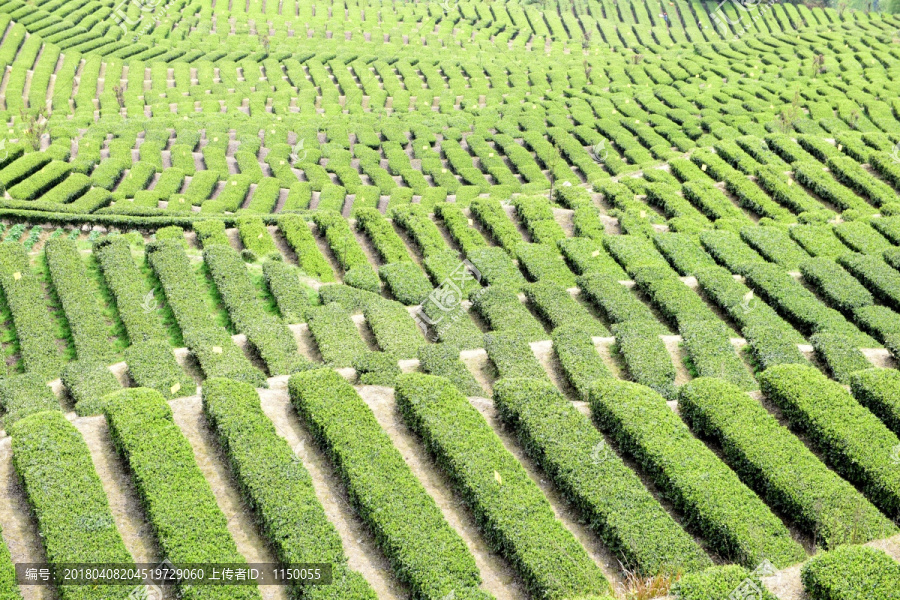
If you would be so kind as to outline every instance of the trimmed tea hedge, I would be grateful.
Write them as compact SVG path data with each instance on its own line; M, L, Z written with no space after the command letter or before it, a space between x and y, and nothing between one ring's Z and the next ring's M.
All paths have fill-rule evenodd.
M837 261L872 292L875 297L895 310L900 310L900 272L893 269L877 256L858 254L842 255Z
M51 566L63 563L134 563L116 527L103 486L94 468L89 449L77 429L58 411L36 413L17 422L9 431L12 438L12 461L36 520L47 561ZM56 587L62 600L88 600L94 598L126 599L131 591L129 586L93 586L66 585Z
M494 390L494 401L503 420L512 426L523 446L553 480L569 501L577 507L593 529L616 554L628 569L635 569L646 575L698 570L711 565L711 561L697 544L672 519L644 487L637 476L610 450L602 436L578 410L551 384L545 381L526 379L508 379L497 383Z
M768 504L788 517L826 548L848 543L861 543L893 535L898 529L854 488L828 468L796 437L779 423L760 403L746 395L741 389L724 381L704 377L692 381L680 389L679 401L680 414L699 435L713 438L723 450L724 458L746 484L766 499Z
M171 348L166 341L158 340L150 340L132 345L125 350L125 361L128 366L128 374L138 387L154 389L167 399L183 396L193 395L196 389L196 385L193 380L179 365Z
M840 335L825 333L810 336L810 341L814 347L817 356L834 379L842 383L849 383L850 375L857 371L869 369L872 365L861 351L850 340Z
M78 360L67 364L61 375L61 381L75 403L75 409L79 416L95 415L102 412L98 402L103 396L121 389L121 385L103 361Z
M300 323L306 321L306 312L310 305L309 288L300 283L300 270L281 261L266 261L262 266L264 278L268 289L274 299L283 320L288 323Z
M59 401L47 384L45 376L37 373L30 374L26 373L4 378L0 382L0 403L5 411L3 419L4 426L9 429L12 424L25 417L34 413L51 410L61 410Z
M277 221L278 228L292 250L296 253L298 265L306 273L322 282L331 282L335 281L334 273L327 260L320 251L306 221L302 217L295 215L282 215Z
M686 517L688 526L700 532L713 548L723 556L746 566L755 566L765 558L779 568L801 561L807 556L801 545L792 539L789 531L759 498L739 480L736 475L697 439L657 393L642 385L610 379L596 382L590 393L591 410L595 421L614 438L622 450L633 456L660 489Z
M399 377L396 389L397 405L407 425L423 439L426 446L456 485L458 491L473 512L489 544L511 562L534 596L551 600L607 593L611 590L606 579L571 533L556 519L548 502L522 466L509 452L475 407L446 379L420 374L406 374Z
M336 303L331 303L324 306L310 309L308 313L308 325L311 334L325 363L339 367L349 367L359 357L368 351L368 347L365 342L360 336L359 332L349 313Z
M245 563L228 531L226 518L220 510L209 484L196 464L191 445L174 422L172 412L165 400L158 392L143 387L119 391L105 397L102 404L114 445L128 466L135 487L162 554L175 565L190 563ZM250 586L182 586L180 590L184 599L237 600L262 598L257 588Z
M732 336L731 331L721 320L687 320L682 322L679 331L696 377L716 377L735 385L744 391L757 389L758 386L740 358L730 340Z
M858 546L848 546L817 555L806 563L801 570L801 578L806 594L813 600L890 600L896 597L897 591L900 587L900 565L883 551L873 548Z
M497 288L490 286L478 295L473 304L473 308L489 326L492 331L514 333L526 341L531 342L546 339L548 336L543 327L520 301L516 293L506 288L501 287Z
M376 600L377 596L362 576L348 568L340 537L317 499L310 475L285 440L278 435L271 421L262 411L257 393L250 385L219 378L204 381L202 396L204 412L228 458L232 473L257 517L262 531L281 564L292 564L324 562L332 565L333 584L327 589L312 586L304 589L300 586L294 589L301 597L314 599L338 596L352 600Z
M829 465L846 479L860 488L872 502L890 516L896 518L900 509L900 474L890 460L892 449L900 444L900 439L836 382L830 380L815 368L797 365L780 365L769 368L759 376L762 390L766 397L779 406L793 428L804 431Z
M857 308L874 304L874 300L871 293L851 275L833 260L823 257L816 257L800 263L800 270L805 280L813 285L819 294L825 298L831 306L846 314L851 313Z
M423 345L420 349L418 356L423 372L448 379L458 390L466 396L482 396L485 392L472 374L461 360L459 349L447 344L440 343Z
M61 370L62 360L57 343L56 332L45 299L41 282L31 269L26 251L22 245L11 243L1 243L0 248L0 281L7 305L11 311L21 358L27 372L42 375L45 381L54 378Z
M253 366L238 346L233 342L231 337L223 328L210 327L190 329L184 333L184 340L187 347L196 358L206 377L226 377L239 381L244 381L252 384L256 387L267 387L265 375Z
M850 376L849 381L852 393L856 400L881 419L889 429L900 436L900 371L880 368L869 368L854 373Z
M538 314L554 329L564 326L576 326L594 336L608 336L609 332L587 309L570 295L568 291L555 284L547 282L538 282L525 287L525 294L531 305L535 307Z
M331 369L318 369L291 376L288 385L291 402L310 429L318 444L325 450L341 477L351 502L373 533L399 579L409 585L412 592L424 598L439 599L456 590L461 591L479 586L480 578L475 562L462 540L448 525L436 504L413 474L366 404L349 383Z
M608 321L615 323L638 320L657 323L657 334L663 334L667 333L666 327L657 322L652 312L646 305L636 298L630 290L616 281L598 273L594 273L578 277L578 284L588 300L605 315Z
M659 326L655 321L632 320L614 324L612 328L617 342L618 349L624 359L630 378L634 381L649 387L669 399L674 399L675 393L674 383L676 374L672 359L664 343L660 338Z
M45 253L48 267L55 292L62 306L74 344L77 357L82 360L102 360L109 352L109 343L104 326L105 322L98 299L100 295L93 285L74 241L66 238L57 238L46 242Z
M484 334L484 347L497 373L497 379L513 377L524 377L538 379L550 379L533 353L527 339L511 331L504 333Z
M759 600L778 600L762 583L758 576L753 575L749 570L737 565L714 566L701 572L686 574L672 585L671 594L678 600L724 600L736 592L742 594L746 593Z
M586 398L591 385L597 379L613 376L600 356L593 342L591 333L575 325L565 325L555 329L552 334L553 347L567 380L580 396Z

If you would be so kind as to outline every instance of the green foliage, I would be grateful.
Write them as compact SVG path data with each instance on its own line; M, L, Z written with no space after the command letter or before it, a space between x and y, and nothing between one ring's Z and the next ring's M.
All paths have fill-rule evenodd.
M191 445L174 422L171 409L158 392L144 388L121 390L105 397L102 405L114 445L133 475L132 479L160 551L174 564L207 563L245 563L228 531L226 518L220 510L210 487L196 463ZM261 597L257 588L250 586L182 586L180 590L184 599L215 600L228 598L232 600L257 599Z
M380 267L378 271L379 275L394 298L403 304L409 306L421 304L432 291L433 287L421 269L414 263L409 261L386 264Z
M846 479L861 489L870 500L889 516L896 516L900 507L900 475L891 463L892 449L900 444L900 440L871 413L857 402L841 385L828 379L818 370L808 366L792 365L780 365L769 368L759 376L762 391L767 398L780 407L792 427L806 433L813 445L822 455L826 463Z
M172 350L165 341L157 340L151 340L143 342L136 343L125 350L125 361L128 366L128 374L138 387L154 389L166 399L184 396L193 395L196 389L196 385L190 376L179 365Z
M676 374L672 359L659 335L659 326L655 321L631 320L617 323L612 327L619 351L623 356L630 378L634 381L649 387L669 399L674 399L675 393L674 383Z
M262 531L281 563L290 564L323 562L331 563L334 584L329 586L314 586L296 591L301 597L317 600L346 598L352 600L375 600L376 595L361 575L349 569L337 531L329 521L315 493L310 475L284 439L278 435L272 422L263 412L256 391L249 385L214 377L204 383L202 394L204 412L225 452L233 475L256 515Z
M726 325L718 320L687 320L682 322L679 329L686 351L697 377L715 377L733 384L746 391L757 389L758 386L737 354L730 341L732 334Z
M848 546L815 556L804 565L801 571L801 579L807 595L814 600L837 598L848 600L888 600L896 596L896 592L900 587L900 566L883 551L873 548L854 546Z
M871 364L860 350L849 340L844 336L833 334L824 333L811 336L810 340L820 361L824 364L828 371L834 379L842 383L849 383L850 377L854 372L870 368Z
M337 367L347 367L352 366L353 362L368 351L367 345L361 337L349 313L336 303L331 303L324 306L312 308L308 313L308 324L310 332L314 339L324 362Z
M60 410L60 404L50 387L46 383L45 377L40 374L27 373L4 378L0 382L0 403L5 411L3 421L5 428L9 429L11 425L23 418L35 413L52 410Z
M459 357L459 349L447 344L439 343L423 345L420 349L418 355L422 369L426 373L445 378L451 382L458 390L466 396L482 396L485 392Z
M421 374L407 374L399 377L396 389L396 402L407 425L420 436L441 467L453 481L469 508L476 514L479 525L491 546L509 560L534 595L552 600L602 594L609 591L609 583L574 537L555 517L549 503L518 461L510 454L482 416L448 380Z
M672 519L642 485L638 478L607 445L602 435L549 382L529 379L508 379L497 383L494 390L494 399L502 419L513 427L526 450L541 466L572 504L578 507L591 527L617 555L626 567L647 575L697 570L710 565L711 561L695 542Z
M254 255L260 258L264 258L278 253L275 243L261 218L255 217L239 217L237 220L238 231L242 242L245 247L254 253Z
M382 352L367 352L354 359L352 366L357 372L359 385L375 385L393 387L397 377L402 373L397 361L397 357L390 353Z
M328 368L292 375L288 387L292 403L340 474L352 505L372 531L381 549L387 556L396 575L421 597L437 600L454 591L477 586L480 582L479 572L464 543L446 522L436 504L413 474L366 404L342 377Z
M852 393L856 400L877 416L895 433L900 434L900 372L894 370L879 368L868 368L868 369L855 372L850 376L849 381Z
M484 347L497 373L497 379L524 377L538 379L550 379L533 353L527 339L514 331L510 332L486 334L484 338Z
M744 590L761 600L776 600L775 596L763 585L758 576L752 575L750 571L738 565L714 566L700 572L686 574L672 586L671 592L677 600L722 600L739 589Z
M100 414L99 400L104 396L118 390L122 387L114 375L102 361L79 360L67 364L61 375L62 382L75 404L75 410L81 416Z
M845 543L861 543L890 536L898 529L849 484L831 471L796 437L776 420L759 402L743 393L740 388L718 379L704 377L692 381L681 388L679 399L680 414L698 435L714 439L721 447L726 461L749 487L753 489L773 507L816 538L826 548L833 548Z
M195 221L192 226L202 247L205 248L213 244L222 244L229 245L230 241L226 234L224 222L212 219ZM156 239L160 239L158 233Z
M59 411L37 412L20 420L9 430L12 440L12 458L15 471L21 481L29 505L35 517L48 564L79 563L131 564L133 560L125 546L117 529L101 482L94 468L90 452L80 433ZM105 598L126 599L131 591L130 586L91 586L67 585L57 587L61 600L90 600L100 594Z
M788 530L760 499L738 479L736 475L693 435L677 415L669 409L662 397L649 388L633 383L606 379L596 382L590 394L592 415L601 428L611 435L623 452L633 456L644 471L686 517L692 528L698 530L714 549L724 557L749 567L757 565L765 558L779 568L801 561L806 555L802 547L792 539Z

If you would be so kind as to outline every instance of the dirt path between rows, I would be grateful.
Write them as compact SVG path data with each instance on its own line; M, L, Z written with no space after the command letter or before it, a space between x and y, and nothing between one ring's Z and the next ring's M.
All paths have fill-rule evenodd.
M453 491L449 480L429 456L424 446L406 426L397 408L392 388L376 386L358 386L357 391L371 409L382 428L389 436L411 470L437 504L447 522L461 537L474 558L482 577L482 588L490 593L498 600L527 600L528 596L525 587L511 566L503 559L491 551L486 541L480 533L475 518Z

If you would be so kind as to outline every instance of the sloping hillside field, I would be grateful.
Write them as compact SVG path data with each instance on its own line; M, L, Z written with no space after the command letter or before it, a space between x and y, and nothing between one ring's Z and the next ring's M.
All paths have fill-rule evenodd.
M407 0L0 0L0 350L0 600L899 600L900 594L900 15L788 3L681 0Z

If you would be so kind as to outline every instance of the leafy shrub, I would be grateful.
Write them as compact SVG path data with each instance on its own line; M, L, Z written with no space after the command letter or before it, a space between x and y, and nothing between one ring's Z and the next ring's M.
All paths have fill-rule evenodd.
M263 264L263 274L268 289L275 301L281 316L288 323L304 322L306 318L306 311L310 305L309 288L300 283L299 270L281 261L268 261Z
M806 433L814 446L823 456L826 463L846 479L861 489L870 500L889 516L896 516L900 507L900 476L890 463L892 449L900 443L896 435L887 429L877 418L861 405L838 383L830 380L818 370L811 367L798 365L778 365L768 369L758 377L765 396L780 407L793 428Z
M619 351L622 355L632 380L647 386L669 399L674 399L675 367L663 341L659 337L659 325L654 321L632 320L614 324L612 328L614 333Z
M63 384L74 401L76 412L81 416L98 414L102 412L98 403L99 399L108 394L121 389L121 385L103 361L92 361L80 360L69 363L62 371L61 378Z
M508 254L498 247L487 247L473 250L467 253L468 260L472 263L479 273L482 282L493 287L506 287L518 292L527 282Z
M308 326L325 363L334 365L338 367L349 367L359 357L366 353L368 349L348 312L335 303L331 303L324 306L312 308L308 313Z
M385 283L391 294L401 303L410 306L420 304L434 289L428 279L417 265L410 261L383 264L378 271L379 275Z
M284 439L278 435L272 423L263 412L256 392L251 385L215 378L204 382L202 394L204 412L228 457L231 471L257 516L263 532L281 563L290 564L325 562L332 564L333 589L328 592L353 600L375 600L375 594L363 577L348 568L340 538L317 498L310 475ZM319 596L317 588L307 588L306 595L313 598ZM277 484L267 475L279 473Z
M838 262L869 289L877 299L886 304L895 310L900 310L900 272L893 269L876 256L860 254L847 254L839 257Z
M824 257L816 257L800 263L800 269L805 280L814 285L818 293L824 297L835 308L846 314L851 313L857 308L874 304L873 296L856 279L832 260Z
M811 336L810 340L819 359L825 366L834 379L842 383L849 383L849 378L853 372L870 368L871 364L859 349L843 336L833 334L824 333Z
M579 275L586 275L592 273L602 273L616 280L625 280L629 277L606 251L602 241L581 237L567 238L558 242L558 246L572 270Z
M753 576L750 571L738 565L726 565L712 567L700 572L686 574L672 586L671 591L677 600L718 600L726 598L740 588L746 589L760 600L776 600L775 596L764 587L758 576ZM753 587L749 587L748 580Z
M132 479L161 552L174 564L225 562L239 565L247 562L239 552L228 530L226 517L221 513L209 484L196 464L191 446L175 423L169 406L158 392L143 388L121 390L105 397L102 404L114 445L133 475ZM257 588L249 586L182 586L180 591L185 599L257 599L261 597Z
M595 383L590 395L591 409L594 419L603 430L609 433L623 451L632 456L675 506L720 554L745 566L755 566L765 558L780 568L803 560L806 555L802 547L792 539L788 529L750 489L700 441L696 438L659 395L643 385L604 378Z
M196 385L191 377L187 375L177 362L172 350L165 341L157 340L149 340L134 344L125 350L125 360L128 367L128 374L138 387L154 389L167 399L194 394Z
M575 287L575 275L567 268L564 260L555 247L547 244L529 244L521 243L516 250L516 256L520 265L525 271L531 281L540 281L553 283L565 289Z
M476 587L480 582L479 572L464 543L446 522L436 504L413 474L366 404L341 376L329 369L320 369L294 375L289 379L288 388L292 403L340 474L352 505L370 528L389 559L397 576L423 597L439 598L453 591ZM429 539L428 545L420 543L423 538Z
M485 334L484 338L484 347L497 373L497 379L524 377L536 379L550 379L533 353L527 339L513 332Z
M804 530L814 535L818 543L829 549L847 543L860 543L889 536L897 528L849 484L831 471L792 433L784 427L757 401L749 397L738 387L718 379L703 377L692 381L681 388L679 399L680 414L698 435L712 438L722 447L725 460L746 484L762 496L770 506L780 511Z
M242 242L246 248L250 250L259 258L263 258L278 253L275 243L261 218L255 217L239 217L237 220L238 229Z
M469 508L476 514L478 522L490 545L510 561L534 595L556 600L609 592L609 584L574 537L556 519L548 502L520 464L506 449L476 408L446 379L420 374L406 374L399 377L396 389L396 402L407 425L423 439L426 446L456 485Z
M13 465L22 485L30 507L35 516L48 563L53 566L62 563L83 563L132 564L133 560L125 546L115 524L104 489L94 467L89 449L78 430L57 410L37 413L20 420L11 428ZM91 586L69 585L56 587L62 600L87 600L101 594L104 598L126 599L131 591L129 586Z
M225 231L225 226L223 222L217 220L209 219L195 221L192 226L202 247L206 248L210 245L215 244L220 244L231 245Z
M367 323L373 334L378 345L383 351L391 354L401 359L410 359L415 358L420 348L426 343L415 321L404 306L396 302L373 295L366 302L362 309Z
M900 436L900 372L894 370L879 368L870 368L854 372L849 378L851 391L856 400L881 419L889 429Z
M583 276L578 278L578 285L587 298L596 308L602 312L611 323L639 320L650 322L656 322L655 317L648 307L635 297L630 290L616 281L598 273ZM657 333L662 334L666 333L666 328L657 322Z
M368 352L357 357L353 362L352 366L357 372L359 385L373 385L393 387L397 377L402 373L395 355L385 352Z
M548 322L553 329L563 326L575 326L593 336L604 336L609 335L608 330L581 304L571 296L567 290L549 282L539 282L525 286L525 294L528 300L536 309L539 315Z
M512 291L503 287L495 288L491 286L484 290L473 303L473 308L485 321L493 331L515 333L524 339L530 342L546 339L547 335L542 326L519 300L517 295Z
M900 584L900 565L879 549L857 546L848 546L817 555L806 563L801 570L801 579L807 595L814 600L823 600L833 598L841 598L847 600L887 600L894 596Z
M749 373L730 342L731 332L725 324L718 320L701 320L686 320L681 323L679 330L686 350L697 377L716 377L735 385L744 390L757 390L757 384Z
M418 357L422 368L425 373L446 378L465 396L483 396L484 391L459 357L459 349L447 344L439 343L437 344L426 344L419 349Z
M60 410L60 404L50 387L46 383L45 376L40 374L30 374L26 373L4 378L0 382L0 404L5 410L3 422L7 431L17 421L31 414L51 410Z

